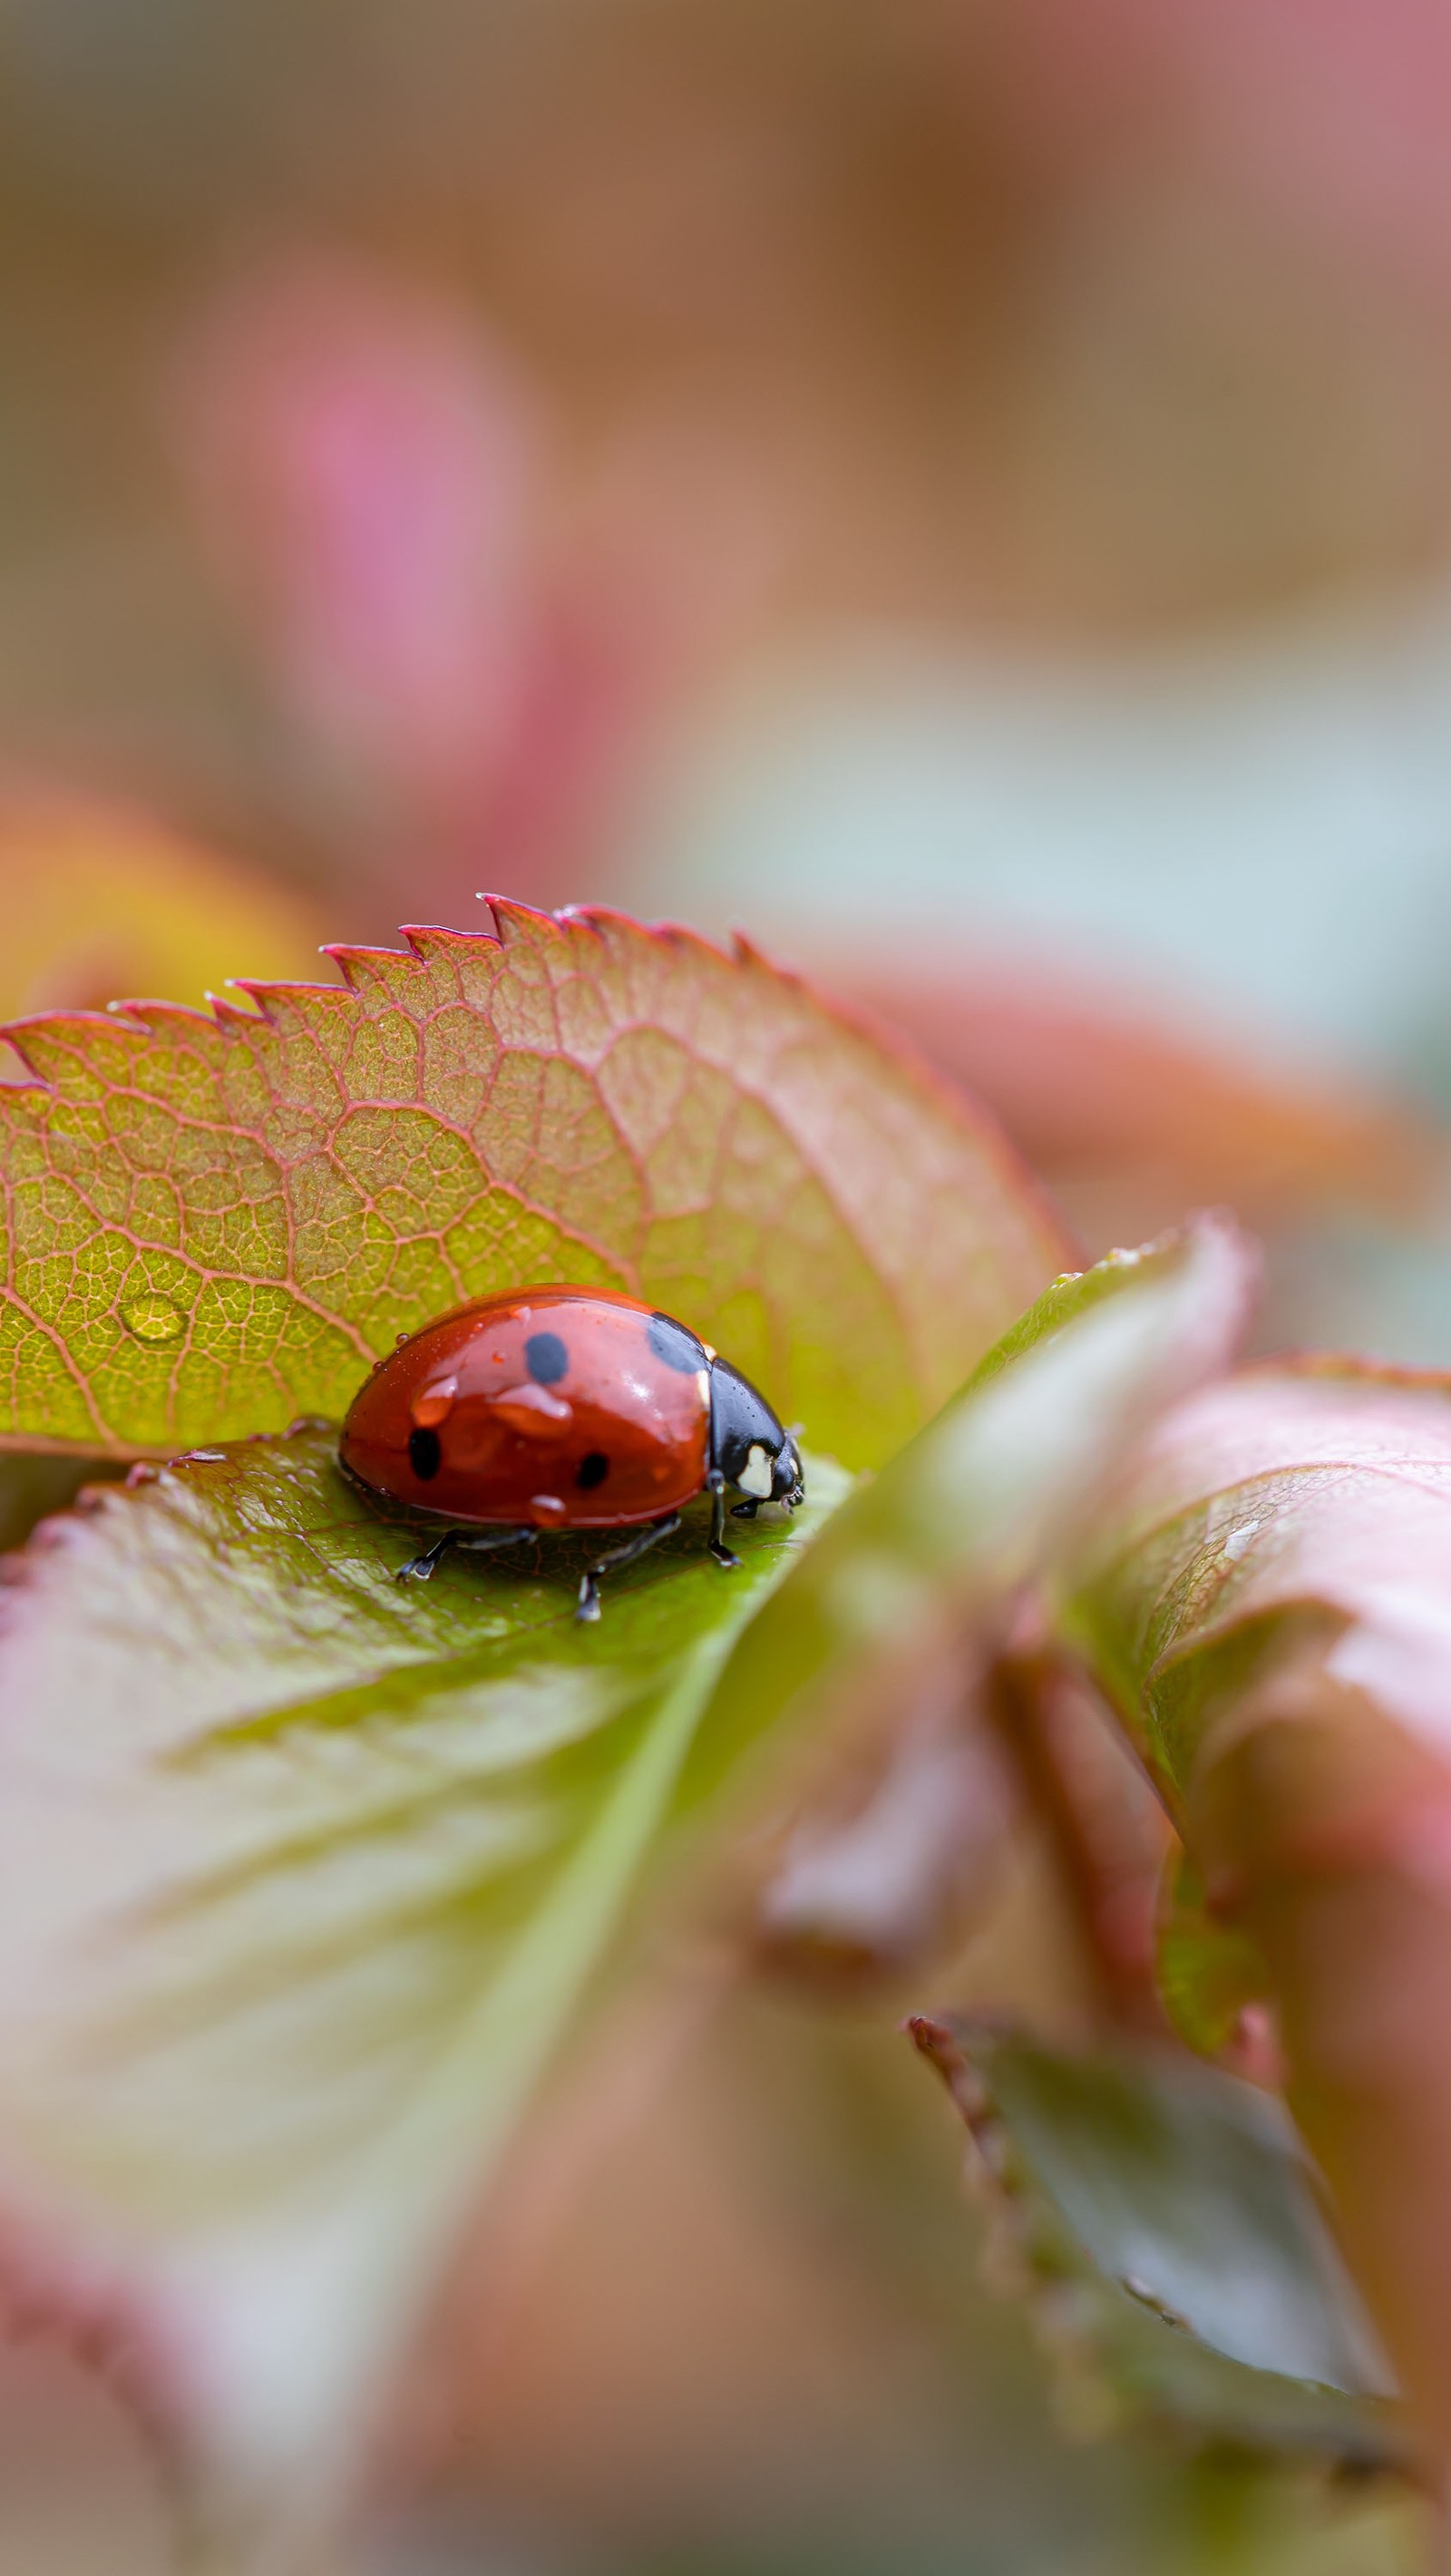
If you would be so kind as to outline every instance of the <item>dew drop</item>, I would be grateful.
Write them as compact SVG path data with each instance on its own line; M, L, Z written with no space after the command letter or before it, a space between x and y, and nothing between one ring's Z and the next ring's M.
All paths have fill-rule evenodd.
M457 1393L457 1376L450 1374L434 1382L416 1396L410 1408L412 1421L421 1427L434 1428L447 1417Z
M183 1331L185 1319L181 1311L167 1297L153 1294L132 1301L121 1308L122 1322L137 1339L146 1344L162 1344L175 1338Z
M561 1437L573 1425L573 1408L567 1399L557 1397L547 1388L530 1381L494 1392L489 1400L493 1416L526 1438L553 1439Z

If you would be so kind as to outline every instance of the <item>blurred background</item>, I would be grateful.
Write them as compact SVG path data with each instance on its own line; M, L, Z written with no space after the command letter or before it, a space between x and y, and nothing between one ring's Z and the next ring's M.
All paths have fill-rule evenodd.
M894 1022L993 1104L1092 1252L1224 1199L1269 1238L1268 1340L1342 1341L1451 1363L1451 1248L1443 1123L1451 1090L1451 20L1440 0L468 0L0 1L0 1009L201 993L231 975L318 975L320 939L391 940L400 919L476 922L478 888L736 927ZM380 2471L378 2576L1147 2568L1400 2566L1398 2516L1373 2500L1329 2525L1320 2501L1186 2463L1145 2435L1069 2442L1021 2316L982 2291L950 2119L881 2013L815 2018L769 1994L736 1999L561 2197L504 2331L474 2338ZM0 2382L6 2565L123 2575L167 2564L146 2475L108 2421L20 2367ZM1074 1959L1032 1847L942 1992L1025 2002L1072 2026ZM89 2481L42 2477L47 2441L95 2452Z

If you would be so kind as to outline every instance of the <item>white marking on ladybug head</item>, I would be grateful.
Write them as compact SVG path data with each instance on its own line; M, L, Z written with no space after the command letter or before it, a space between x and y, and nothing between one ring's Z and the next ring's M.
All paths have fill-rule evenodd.
M736 1480L741 1491L751 1498L765 1500L770 1499L772 1488L772 1463L764 1447L754 1442L750 1447L747 1459Z

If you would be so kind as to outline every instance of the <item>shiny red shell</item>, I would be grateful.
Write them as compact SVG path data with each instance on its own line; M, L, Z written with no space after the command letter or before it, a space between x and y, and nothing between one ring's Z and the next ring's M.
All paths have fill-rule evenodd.
M416 1334L378 1364L349 1409L338 1452L344 1469L369 1492L458 1524L520 1524L544 1530L597 1529L645 1523L680 1507L702 1491L708 1467L711 1352L685 1328L626 1295L549 1285L464 1304Z

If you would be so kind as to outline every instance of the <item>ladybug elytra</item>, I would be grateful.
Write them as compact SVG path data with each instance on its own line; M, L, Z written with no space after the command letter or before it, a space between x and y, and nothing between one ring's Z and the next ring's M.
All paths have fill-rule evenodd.
M683 1324L619 1292L554 1285L468 1302L419 1331L378 1364L348 1410L340 1441L339 1464L367 1495L449 1524L434 1543L400 1570L400 1579L426 1580L450 1547L488 1552L548 1531L632 1529L635 1535L591 1564L581 1579L577 1618L598 1618L600 1576L634 1560L680 1525L681 1508L704 1490L713 1497L709 1552L726 1568L739 1562L723 1541L726 1487L742 1493L733 1515L752 1518L766 1500L797 1507L805 1497L801 1461L794 1441L754 1387Z

